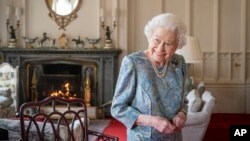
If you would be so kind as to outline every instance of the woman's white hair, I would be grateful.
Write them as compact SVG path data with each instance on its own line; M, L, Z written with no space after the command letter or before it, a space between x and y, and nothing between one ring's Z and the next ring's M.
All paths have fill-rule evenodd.
M178 17L171 13L165 13L154 17L147 23L144 29L144 33L146 36L148 41L150 41L153 33L155 29L160 27L163 28L167 28L172 30L176 32L177 36L178 45L177 46L178 49L182 48L186 43L186 33L187 29L185 25L182 20L181 21Z

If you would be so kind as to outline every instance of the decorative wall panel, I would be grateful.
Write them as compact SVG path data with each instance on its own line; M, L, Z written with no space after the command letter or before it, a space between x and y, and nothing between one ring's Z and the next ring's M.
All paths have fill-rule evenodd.
M243 1L235 0L230 0L230 2L227 0L220 0L219 3L219 47L219 51L224 52L228 52L228 51L232 52L236 52L243 51L243 48L241 48L240 37L241 39L241 26L242 20L240 14L241 16L241 2Z
M231 76L231 81L236 82L240 82L244 83L245 79L244 81L245 78L244 77L245 72L244 71L244 55L241 53L232 53L231 56L231 71L232 69Z
M246 0L246 38L245 36L246 40L246 51L249 52L250 52L250 39L249 41L250 37L250 17L249 19L250 15L250 1L248 0Z
M130 14L130 25L133 25L129 28L133 28L131 30L131 37L129 41L130 43L130 51L132 52L144 49L146 49L148 46L146 38L144 34L144 27L149 20L154 16L159 14L162 12L161 1L143 0L137 0L135 1L129 1L131 6L129 10ZM145 5L150 5L149 7L145 8Z
M216 103L215 108L213 112L216 113L245 113L246 106L245 91L244 86L240 86L224 85L216 85L218 86L208 87L206 88L210 90L208 91L212 91L216 99Z
M216 59L216 55L213 53L204 53L203 56L203 60L204 58L203 63L204 67L203 72L204 70L203 74L207 74L203 76L204 80L207 82L215 82L216 80L217 75L216 77L217 71L216 73L217 68L216 61L217 61Z
M230 54L226 53L220 53L218 57L218 81L221 82L228 82L230 79Z
M246 86L246 100L245 98L246 104L246 113L250 113L250 101L249 103L250 99L250 84L249 84L247 85Z
M247 53L246 56L246 81L249 85L250 83L250 53Z
M169 12L177 14L181 19L187 22L188 18L187 17L188 11L187 13L189 2L191 0L184 0L186 1L180 0L162 0L163 12Z
M213 36L215 31L214 30L215 25L210 23L214 23L215 22L214 15L216 11L215 12L214 7L215 7L213 1L209 0L193 0L191 7L191 25L190 34L199 38L200 48L201 46L202 51L207 52L217 51L216 50L216 46L213 45L214 41L214 37Z

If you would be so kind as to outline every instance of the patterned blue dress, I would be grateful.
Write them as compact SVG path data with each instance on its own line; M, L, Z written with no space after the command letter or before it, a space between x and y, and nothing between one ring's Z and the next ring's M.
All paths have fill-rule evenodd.
M112 104L111 109L111 113L113 117L117 119L124 124L127 128L127 139L130 141L181 141L182 139L181 133L167 134L160 133L156 129L152 127L135 125L135 122L139 115L140 114L145 114L159 116L166 118L171 121L178 112L182 110L187 110L187 104L184 102L186 98L185 96L184 87L186 70L184 58L180 55L174 54L168 64L167 72L165 77L161 78L157 77L156 73L155 73L151 63L142 50L134 53L124 57L121 66L119 76L117 82Z

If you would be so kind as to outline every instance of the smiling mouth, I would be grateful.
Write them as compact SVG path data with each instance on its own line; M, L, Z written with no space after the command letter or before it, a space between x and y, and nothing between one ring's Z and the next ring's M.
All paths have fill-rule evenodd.
M155 50L155 53L156 55L161 57L166 55L165 54L165 53L156 52Z

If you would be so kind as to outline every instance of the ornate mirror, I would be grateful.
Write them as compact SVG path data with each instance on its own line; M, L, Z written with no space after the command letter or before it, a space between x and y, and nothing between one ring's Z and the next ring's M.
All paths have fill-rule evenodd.
M65 30L65 27L72 21L76 18L77 18L77 12L80 8L82 1L83 0L45 0L47 7L49 10L49 14L48 14L56 23L60 28L58 29L62 29Z

